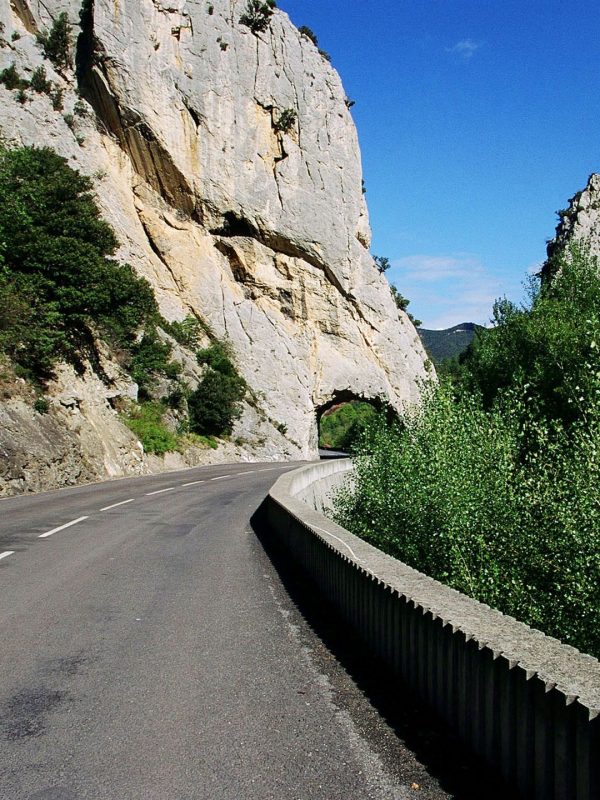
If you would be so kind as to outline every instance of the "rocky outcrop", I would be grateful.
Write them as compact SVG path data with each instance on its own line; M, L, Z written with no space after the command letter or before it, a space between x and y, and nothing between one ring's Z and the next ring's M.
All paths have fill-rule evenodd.
M569 206L565 209L558 212L560 220L556 230L555 236L548 244L548 259L564 250L569 242L574 241L584 242L589 246L592 253L600 256L600 174L591 174L586 187L569 200Z
M88 466L82 457L83 453L77 435L64 426L60 418L52 414L35 412L31 405L20 400L12 399L0 404L0 495L7 495L30 491L37 491L94 480L97 476Z
M144 453L140 443L127 427L120 423L113 406L134 392L136 387L122 375L114 375L115 364L103 358L101 366L109 371L109 383L105 373L102 381L88 364L82 375L78 375L72 367L62 364L48 390L45 401L36 400L36 392L21 378L16 378L5 366L0 373L0 496L39 491L126 475L140 475L209 464L251 460L252 454L240 444L224 443L216 450L192 444L182 452L174 452L159 456Z
M362 174L357 136L339 76L310 40L299 33L283 12L275 11L266 30L257 33L241 23L246 0L122 0L13 0L0 6L6 43L0 50L0 68L14 62L25 76L43 62L52 81L64 90L64 110L56 111L49 96L33 94L22 106L0 85L0 134L20 144L50 145L86 174L94 176L99 203L122 243L119 255L152 283L163 315L172 320L195 314L219 337L229 339L253 395L233 433L250 455L274 459L315 457L317 442L317 410L341 396L376 398L400 410L419 399L419 380L426 377L424 349L407 315L395 307L386 279L379 274L369 253L370 229L361 184ZM47 28L65 10L73 25L74 70L55 71L43 56L34 34ZM122 472L131 469L121 458L116 458Z

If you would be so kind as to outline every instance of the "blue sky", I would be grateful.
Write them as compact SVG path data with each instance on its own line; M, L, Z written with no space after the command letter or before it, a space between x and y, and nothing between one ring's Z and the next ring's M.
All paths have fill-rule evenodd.
M352 111L359 133L373 236L372 253L389 257L393 265L387 276L411 302L410 310L428 327L440 328L466 321L488 323L494 298L504 295L519 301L526 273L545 258L545 241L553 236L557 209L566 207L568 198L584 187L591 172L600 172L600 7L597 0L567 4L553 0L377 0L280 0L278 5L299 25L310 26L340 73L348 96L357 102Z

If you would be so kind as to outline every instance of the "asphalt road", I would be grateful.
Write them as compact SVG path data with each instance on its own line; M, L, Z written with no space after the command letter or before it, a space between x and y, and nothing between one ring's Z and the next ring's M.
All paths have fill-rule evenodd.
M0 501L0 799L5 800L261 800L449 797L429 771L402 743L331 654L292 601L249 522L276 477L291 466L237 464L104 483Z

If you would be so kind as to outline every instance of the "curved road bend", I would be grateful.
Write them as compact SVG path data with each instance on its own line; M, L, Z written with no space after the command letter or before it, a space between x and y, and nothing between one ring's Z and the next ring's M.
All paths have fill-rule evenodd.
M332 658L293 605L248 522L277 476L294 465L238 464L115 481L0 501L0 799L5 800L276 800L449 797L408 750L400 775L384 762L393 734L346 675L344 687L336 687L318 662ZM350 708L374 719L372 737L354 723Z

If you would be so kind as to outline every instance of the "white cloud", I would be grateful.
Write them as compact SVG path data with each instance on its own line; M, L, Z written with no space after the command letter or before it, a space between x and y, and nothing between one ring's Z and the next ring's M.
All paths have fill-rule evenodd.
M467 254L458 254L450 256L432 256L420 254L401 258L392 262L392 266L401 270L407 280L411 280L423 282L433 282L448 278L467 277L482 270L482 266L476 258Z
M473 322L484 325L489 324L495 299L503 294L502 282L475 255L467 253L457 253L444 256L421 254L409 256L392 261L392 266L388 274L391 282L396 284L399 291L411 301L409 310L422 321L425 328L442 329L464 322Z
M445 49L448 52L456 55L464 60L470 60L476 51L482 47L482 43L475 42L471 39L465 39L458 42L451 47Z

